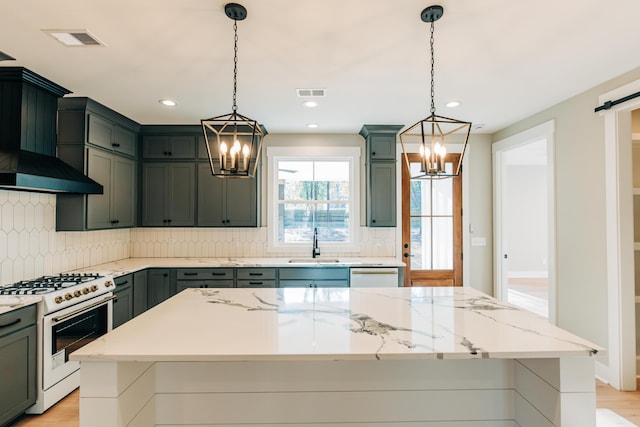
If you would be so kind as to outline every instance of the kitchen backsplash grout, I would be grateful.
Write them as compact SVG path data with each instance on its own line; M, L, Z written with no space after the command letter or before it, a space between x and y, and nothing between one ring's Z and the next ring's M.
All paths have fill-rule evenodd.
M301 256L297 252L272 254L267 251L267 228L227 229L195 228L144 228L74 232L55 232L56 196L52 194L0 190L0 285L87 267L131 257L276 257ZM338 256L373 256L378 257L395 256L396 228L372 228L362 227L360 231L361 249L358 253L342 253ZM339 255L323 252L323 256L334 256Z

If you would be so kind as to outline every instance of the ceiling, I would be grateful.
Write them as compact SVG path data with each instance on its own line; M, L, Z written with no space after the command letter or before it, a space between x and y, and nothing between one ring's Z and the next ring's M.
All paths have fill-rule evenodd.
M357 133L363 124L395 124L410 125L429 115L429 25L420 20L420 12L432 2L421 0L241 0L248 11L247 19L238 22L238 112L262 122L270 133L295 132ZM142 124L199 124L200 119L231 113L233 78L233 21L225 16L223 0L116 0L104 1L68 0L3 0L0 15L0 50L17 60L0 62L0 66L24 66L74 92L71 96L88 96ZM639 66L640 38L636 32L640 6L638 0L562 0L441 0L445 15L435 24L435 114L473 122L473 133L491 133ZM65 47L42 29L89 30L105 47ZM327 92L315 108L304 107L295 90L301 88L322 88ZM157 102L162 98L176 99L178 107L166 108ZM443 104L456 99L463 104L452 110ZM318 123L318 129L307 129L307 123Z

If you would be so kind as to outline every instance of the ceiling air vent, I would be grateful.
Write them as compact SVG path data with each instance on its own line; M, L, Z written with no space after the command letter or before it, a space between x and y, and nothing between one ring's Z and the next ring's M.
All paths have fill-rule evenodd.
M104 44L96 37L86 30L41 30L50 35L66 46L76 47L79 46L104 46Z
M298 97L324 97L325 95L325 89L296 89Z

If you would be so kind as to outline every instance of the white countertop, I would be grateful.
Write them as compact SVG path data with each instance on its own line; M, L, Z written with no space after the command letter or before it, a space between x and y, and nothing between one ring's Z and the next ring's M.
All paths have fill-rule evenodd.
M446 359L590 356L602 348L552 325L537 316L496 300L471 288L416 288L374 288L360 289L338 288L232 289L187 289L72 354L72 360L89 361L225 361L290 360Z
M15 310L32 304L36 304L42 300L41 296L23 295L0 295L0 314L6 313Z
M130 258L75 270L72 272L90 272L117 277L148 268L214 268L225 267L229 268L238 267L310 267L317 266L326 267L330 266L343 267L404 267L404 263L392 257L351 257L347 258L321 257L315 259L311 258L298 257L292 258L298 262L290 263L290 258L194 258Z

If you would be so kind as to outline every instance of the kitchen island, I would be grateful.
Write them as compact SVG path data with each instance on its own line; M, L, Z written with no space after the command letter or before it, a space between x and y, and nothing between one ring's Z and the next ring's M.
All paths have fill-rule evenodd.
M289 288L275 289L187 289L72 354L70 358L81 362L80 415L81 426L259 426L263 425L328 426L441 426L595 426L594 354L601 348L552 325L542 319L469 288Z

